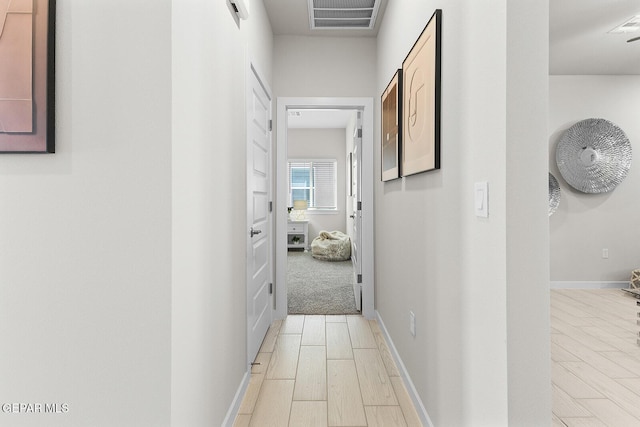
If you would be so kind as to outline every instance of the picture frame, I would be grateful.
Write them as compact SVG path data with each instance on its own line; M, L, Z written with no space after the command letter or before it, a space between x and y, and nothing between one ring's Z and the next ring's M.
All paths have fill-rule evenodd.
M440 169L441 73L441 34L442 10L437 9L432 16L402 64L403 82L402 138L401 151L401 168L402 176L407 176L423 172Z
M393 180L401 177L401 167L400 163L401 157L402 121L402 69L398 69L389 83L381 96L381 173L381 179L383 182Z
M56 0L29 0L31 1L8 2L8 8L0 13L0 153L55 153L55 30Z
M353 179L352 175L353 161L353 152L348 152L346 160L346 192L348 197L353 197Z

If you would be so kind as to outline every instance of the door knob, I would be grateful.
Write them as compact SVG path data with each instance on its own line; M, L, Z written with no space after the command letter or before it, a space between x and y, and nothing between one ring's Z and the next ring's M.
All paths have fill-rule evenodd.
M349 218L355 219L355 214L352 214L348 216L351 217Z
M254 229L252 226L250 229L250 237L254 237L252 236L262 233L262 230L254 230Z

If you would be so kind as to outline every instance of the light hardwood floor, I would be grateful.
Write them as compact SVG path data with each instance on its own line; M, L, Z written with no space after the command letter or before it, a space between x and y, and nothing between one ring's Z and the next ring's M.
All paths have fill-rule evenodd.
M264 340L252 372L251 380L243 400L234 426L310 426L421 426L420 420L403 383L377 322L367 320L360 316L314 316L290 315L283 321L276 321L270 328Z
M640 426L640 348L636 342L640 328L636 323L638 308L634 297L618 289L578 290L551 290L551 342L553 410L552 423L553 427L596 426L627 427Z
M284 322L276 321L268 331L253 369L250 383L234 426L421 426L419 418L409 397L378 325L359 316L289 316ZM618 289L593 290L551 290L551 359L553 403L552 426L557 427L625 427L640 426L640 348L637 344L638 334L636 299Z

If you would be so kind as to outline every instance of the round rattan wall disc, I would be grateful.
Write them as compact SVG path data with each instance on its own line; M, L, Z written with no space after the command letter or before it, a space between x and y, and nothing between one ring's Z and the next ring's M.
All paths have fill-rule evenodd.
M623 181L627 175L631 165L632 153L631 145L625 133L616 125L608 120L592 118L580 121L566 130L560 139L556 151L556 161L561 174L568 184L580 191L587 193L601 193L610 191Z
M559 205L560 201L560 189L559 184L556 178L549 172L549 200L548 215L551 216L557 209Z

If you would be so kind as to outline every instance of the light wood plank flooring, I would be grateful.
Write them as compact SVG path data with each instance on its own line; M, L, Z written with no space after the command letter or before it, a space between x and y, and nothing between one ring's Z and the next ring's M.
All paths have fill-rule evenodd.
M235 426L323 426L421 426L419 418L395 365L377 322L367 320L360 316L314 316L290 315L282 322L274 322L264 340L252 372L251 380L235 421Z
M635 298L618 289L576 290L551 290L551 343L553 410L552 425L556 427L591 426L606 426L615 427L640 426L640 348L636 342L640 328L636 323L638 309Z

